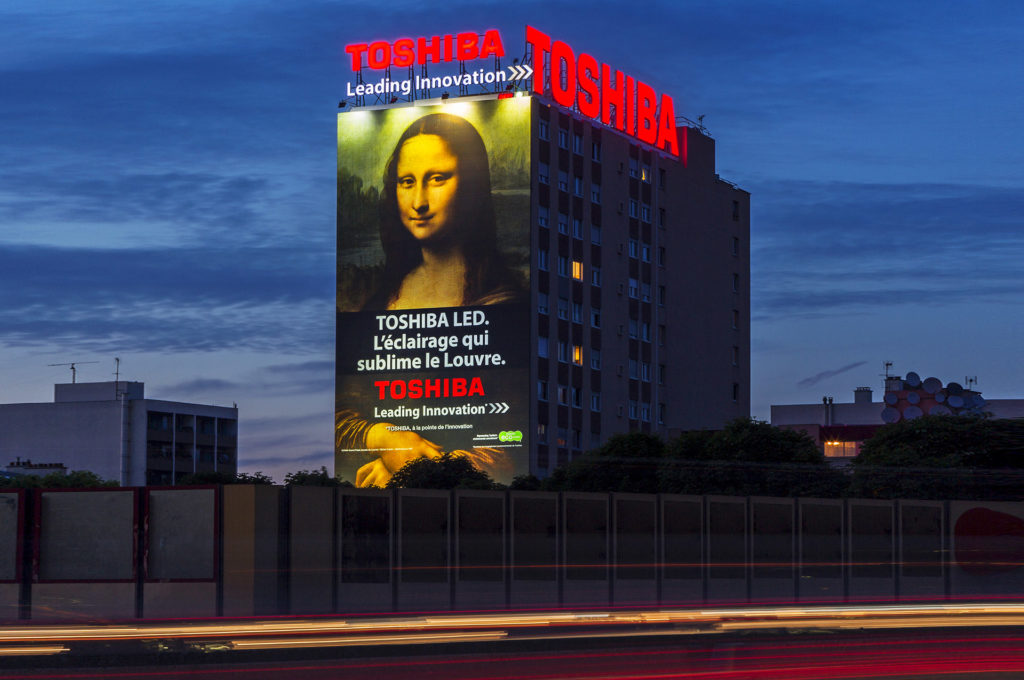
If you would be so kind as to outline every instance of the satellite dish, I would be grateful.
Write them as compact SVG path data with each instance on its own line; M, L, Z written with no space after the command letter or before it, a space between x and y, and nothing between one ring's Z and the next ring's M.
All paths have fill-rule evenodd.
M920 403L921 399L920 394L916 392L909 392L907 396L907 401L911 404L915 405Z
M965 401L963 397L959 395L952 395L948 397L947 403L950 407L959 409L964 407Z
M897 394L893 392L889 392L884 395L883 399L886 404L890 406L895 406L899 400Z
M942 389L942 384L940 380L933 377L928 377L923 383L923 389L930 394L934 394L938 392Z
M929 411L929 415L952 415L952 411L946 406L941 404L935 404Z
M924 415L921 408L917 406L909 406L904 410L903 415L904 419L910 420L918 418Z
M934 395L934 398L936 402L940 403L945 402L947 397L945 393L940 391Z
M946 387L947 393L951 395L960 395L963 391L963 387L958 383L954 382L949 382Z
M882 409L881 416L883 422L891 424L899 421L901 417L900 411L890 406L888 406Z
M919 375L915 372L912 371L907 374L904 383L911 388L915 388L921 385L921 380Z

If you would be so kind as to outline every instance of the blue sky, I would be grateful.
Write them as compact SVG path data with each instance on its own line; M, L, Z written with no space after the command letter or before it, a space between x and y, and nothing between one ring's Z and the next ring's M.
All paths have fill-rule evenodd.
M332 463L335 113L350 73L343 46L369 40L500 28L510 52L517 52L526 22L674 95L677 114L703 119L717 143L719 173L752 193L752 411L766 419L769 404L851 399L854 386L878 386L883 361L949 381L975 374L986 397L1024 397L1020 339L1024 337L1024 87L1024 5L1011 2L590 2L583 12L576 3L400 2L78 2L7 0L0 13L0 402L47 401L69 371L46 364L81 360L80 380L109 380L118 355L124 378L145 381L149 397L239 405L242 469L282 473Z

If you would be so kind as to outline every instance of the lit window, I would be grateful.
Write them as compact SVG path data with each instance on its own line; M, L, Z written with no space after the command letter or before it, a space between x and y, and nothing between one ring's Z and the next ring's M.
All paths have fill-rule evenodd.
M583 263L579 261L572 261L572 278L579 280L583 280Z
M573 345L572 354L572 360L574 364L582 366L583 361L583 353L582 346L578 345Z
M647 165L643 165L641 169L641 179L643 182L650 183L651 181L651 168Z

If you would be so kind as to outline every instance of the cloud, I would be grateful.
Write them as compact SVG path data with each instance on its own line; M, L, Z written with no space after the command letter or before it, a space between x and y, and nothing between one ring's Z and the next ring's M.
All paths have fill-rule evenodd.
M795 386L804 388L813 386L824 380L841 374L865 364L865 360L849 364L837 369L828 370L820 372L812 376L800 380Z

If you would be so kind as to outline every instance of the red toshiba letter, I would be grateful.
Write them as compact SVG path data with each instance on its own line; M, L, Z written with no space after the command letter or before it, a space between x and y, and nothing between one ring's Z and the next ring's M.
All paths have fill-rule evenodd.
M391 53L390 44L382 41L370 43L368 51L368 66L373 69L382 69L386 68L390 65Z
M601 80L601 122L606 125L612 125L611 107L615 107L615 120L614 127L621 131L625 130L625 90L624 77L621 71L615 70L614 85L611 81L611 68L606 64L601 64L602 75Z
M636 135L636 120L634 79L630 76L626 76L625 97L626 126L625 131L627 134Z
M663 93L659 110L659 116L657 140L655 146L666 151L674 156L679 157L678 139L676 130L673 99ZM684 149L683 163L686 164L686 155ZM684 126L684 145L686 139Z
M550 52L551 41L549 36L530 26L526 26L526 41L533 46L533 66L534 70L533 81L533 91L538 94L543 94L544 90L543 76L546 62L546 53Z
M477 35L474 33L458 33L457 39L456 59L460 61L471 60L477 58Z
M467 393L467 383L465 378L456 378L452 380L452 396L457 397L464 397Z
M599 68L595 58L588 54L582 52L577 59L577 79L583 96L577 96L577 105L582 115L594 119L598 118L601 112L598 81L599 75Z
M655 144L658 136L658 129L659 121L655 119L657 114L656 105L656 94L652 87L641 81L637 81L637 105L636 109L637 119L636 135L639 140L648 144Z
M385 397L386 389L389 385L389 381L375 381L374 385L378 390L378 398L382 401Z
M434 63L441 63L441 46L442 42L440 37L435 36L428 42L426 38L419 38L417 43L418 47L418 54L417 61L420 65L427 63L428 59Z
M393 65L399 67L405 67L412 66L415 61L414 43L412 39L398 39L394 44L393 49Z
M491 56L502 57L505 55L499 31L496 29L489 29L484 35L480 47L478 58L483 59Z
M468 393L470 397L475 395L479 396L484 396L484 390L481 378L479 377L472 377Z
M574 107L576 96L576 71L574 54L571 48L565 43L561 41L555 41L552 45L550 63L551 63L550 88L554 100L563 107L570 108ZM565 79L565 85L562 84L563 74Z
M367 44L354 44L346 46L345 51L352 56L352 71L361 71L362 65L361 54L367 50Z

